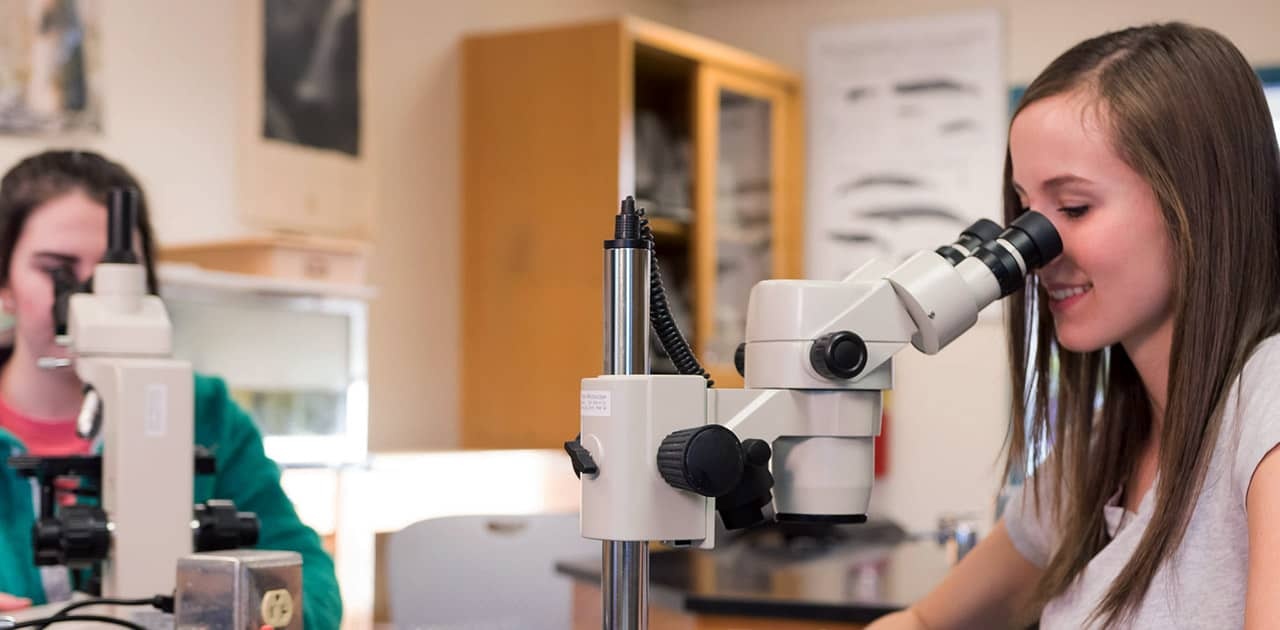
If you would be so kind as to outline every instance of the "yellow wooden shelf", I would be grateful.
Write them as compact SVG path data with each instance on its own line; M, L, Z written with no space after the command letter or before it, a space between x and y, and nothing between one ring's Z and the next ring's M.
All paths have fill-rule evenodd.
M192 264L210 270L283 278L351 284L365 283L367 260L372 247L365 241L346 239L285 234L242 237L235 239L161 246L157 258L162 262Z
M649 226L656 239L662 239L684 241L690 238L692 227L689 223L683 222L673 219L658 217L648 219Z

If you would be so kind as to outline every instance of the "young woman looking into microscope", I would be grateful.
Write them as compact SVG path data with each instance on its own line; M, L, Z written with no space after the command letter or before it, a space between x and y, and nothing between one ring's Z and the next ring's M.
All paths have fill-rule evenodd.
M1025 466L1029 454L1048 453L995 528L934 591L909 609L871 624L874 630L1023 627L1038 619L1041 628L1280 628L1280 453L1280 280L1280 162L1272 119L1257 76L1235 45L1212 30L1174 23L1121 30L1084 41L1058 57L1028 86L1011 124L1004 182L1006 220L1032 208L1053 220L1065 250L1013 297L1008 320L1014 393L1013 423L1008 468Z

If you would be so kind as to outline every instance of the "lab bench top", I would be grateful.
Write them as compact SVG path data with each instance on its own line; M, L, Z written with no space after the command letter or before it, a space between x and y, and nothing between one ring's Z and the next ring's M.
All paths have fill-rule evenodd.
M27 622L53 616L69 603L86 599L89 596L79 593L73 593L70 600L37 606L15 611L0 613L0 620L8 621L7 617L18 623ZM74 611L74 615L96 615L119 616L117 612L106 606L86 606ZM82 622L64 622L51 626L63 630L78 630L82 628L97 628L108 627L101 623L80 621ZM0 627L7 627L4 623L0 623Z
M886 540L883 536L857 537L842 541L786 540L774 531L759 535L745 536L710 550L652 550L650 557L650 604L691 614L857 623L867 623L881 616L908 607L940 582L950 566L947 551L934 540ZM599 555L558 561L555 569L583 584L599 585L602 571Z

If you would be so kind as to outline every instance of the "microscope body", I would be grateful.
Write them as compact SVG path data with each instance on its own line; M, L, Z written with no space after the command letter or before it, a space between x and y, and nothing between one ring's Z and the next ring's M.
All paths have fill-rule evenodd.
M95 268L92 293L78 293L70 297L67 335L77 374L86 387L86 408L82 413L82 433L98 434L102 443L102 508L112 521L110 554L103 564L102 594L107 597L128 597L173 591L176 560L193 552L192 519L194 465L193 378L191 364L171 358L171 325L161 298L148 294L142 265L103 263ZM94 427L84 427L96 417L107 419Z
M609 541L664 541L713 548L716 511L730 530L760 522L760 509L771 500L777 520L817 523L865 522L874 474L874 440L881 431L882 392L893 387L892 357L909 344L928 355L936 353L976 323L980 310L1020 287L1026 273L1057 256L1062 244L1048 221L1037 215L1004 232L989 221L981 236L966 232L958 243L919 253L896 267L873 260L842 281L774 280L757 283L750 295L745 339L738 367L745 380L743 389L715 389L699 375L632 375L589 378L582 381L580 453L571 452L582 478L581 531L584 537Z

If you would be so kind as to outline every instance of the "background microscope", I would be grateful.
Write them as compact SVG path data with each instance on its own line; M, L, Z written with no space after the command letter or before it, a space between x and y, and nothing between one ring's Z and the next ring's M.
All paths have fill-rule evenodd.
M69 567L79 582L76 590L117 602L124 598L141 598L166 612L191 619L273 618L272 627L301 627L301 558L293 552L253 551L195 555L256 545L259 525L254 514L238 512L231 501L212 500L193 507L193 479L196 474L214 474L215 458L194 446L193 374L189 363L172 357L172 329L163 301L148 292L145 268L134 253L133 234L137 221L137 191L117 188L109 198L107 251L88 282L82 285L69 267L52 273L55 296L53 311L58 344L69 348L69 357L41 357L40 366L47 369L73 369L84 384L84 401L76 423L79 436L91 441L100 454L62 457L10 457L9 466L38 482L40 507L32 538L36 565ZM56 479L72 476L80 480L77 505L58 506ZM261 614L251 605L261 600ZM173 626L172 617L158 623ZM250 603L251 593L263 595Z

